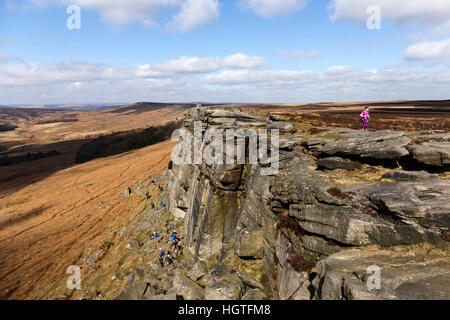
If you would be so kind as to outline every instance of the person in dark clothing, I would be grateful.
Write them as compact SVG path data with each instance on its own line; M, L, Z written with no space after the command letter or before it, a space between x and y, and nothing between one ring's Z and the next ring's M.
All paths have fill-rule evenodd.
M159 262L162 268L164 265L164 261L165 251L161 248L160 247L159 256Z
M171 258L169 254L166 258L166 263L169 265L173 264L173 260Z
M150 208L155 209L155 205L152 201L151 206L152 207Z

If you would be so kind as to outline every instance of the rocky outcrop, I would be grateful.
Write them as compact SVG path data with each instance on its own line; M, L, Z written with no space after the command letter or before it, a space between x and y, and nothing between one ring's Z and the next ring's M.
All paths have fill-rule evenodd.
M176 274L173 282L173 286L168 292L168 294L175 294L178 296L182 296L184 300L202 300L204 297L204 291L197 283L185 276L180 274Z
M239 300L242 296L245 286L235 271L230 267L224 264L218 263L214 268L211 273L211 277L209 281L206 285L205 292L205 298L208 300Z
M349 171L354 171L355 169L354 165L351 163L341 158L335 157L329 157L327 158L323 158L318 160L317 165L322 168L328 169L330 170L341 169Z
M387 173L382 176L383 179L390 179L396 181L420 181L430 179L437 179L437 177L425 171L409 171L399 170L397 171L392 171Z
M411 139L405 136L403 132L386 131L371 132L362 137L353 138L343 141L336 141L327 143L317 150L320 155L332 155L339 154L349 156L357 156L363 158L386 159L394 159L409 155L409 151L405 148L411 141Z
M450 277L450 271L448 267L450 260L448 253L444 252L416 252L412 250L403 249L399 250L380 250L380 248L373 248L369 249L356 249L346 250L331 256L317 263L317 275L316 285L319 289L316 293L315 298L320 299L347 300L385 299L418 300L450 299L448 288Z
M278 117L263 117L244 113L240 109L204 109L199 115L194 111L186 111L183 128L193 133L195 121L201 121L203 133L212 127L222 130L237 128L280 128L279 171L271 175L261 174L266 164L249 164L248 151L245 164L174 164L170 173L169 209L174 216L184 217L187 246L194 259L201 264L195 265L187 276L193 281L204 286L204 299L248 299L255 298L298 299L406 299L415 295L406 293L408 288L420 288L428 282L440 292L433 296L450 298L450 278L443 270L450 267L449 260L443 258L449 249L450 207L450 180L445 178L448 167L448 146L444 133L418 133L414 135L391 131L367 132L362 136L361 131L342 128L321 128L319 135L311 135L302 131L296 132L296 127ZM369 278L362 274L371 264L387 271L383 290L368 291L365 281ZM413 254L406 248L407 260L392 248L424 245L443 251L432 258L436 263L422 263L428 254ZM418 272L407 266L399 271L396 267L402 260L408 266L422 266ZM249 262L256 266L251 275L240 268ZM209 142L203 142L201 150L208 148ZM367 166L377 166L371 172ZM426 134L439 136L424 138ZM419 291L414 297L423 297ZM415 170L422 164L421 171Z
M410 151L414 159L421 163L433 166L441 167L450 165L450 142L436 143L437 142L430 143L426 142L428 143L416 144L410 147Z

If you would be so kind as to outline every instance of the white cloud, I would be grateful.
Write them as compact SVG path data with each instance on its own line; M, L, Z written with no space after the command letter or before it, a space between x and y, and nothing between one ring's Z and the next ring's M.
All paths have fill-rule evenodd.
M366 11L369 6L374 5L381 7L381 15L382 19L389 19L399 23L404 23L408 22L417 23L432 24L441 23L448 20L450 16L450 1L446 0L384 0L331 0L328 6L331 21L342 20L352 20L365 22L369 16Z
M218 0L188 0L183 3L180 12L173 16L173 21L169 24L169 28L184 33L188 32L200 25L209 25L215 22L218 18L220 14L220 5Z
M265 64L266 63L266 59L262 57L250 56L240 53L239 53L232 55L228 56L223 59L223 66L227 68L238 69L250 69L257 68Z
M263 71L239 70L227 70L218 74L208 75L204 77L204 82L211 84L236 85L258 83L270 83L283 82L285 83L291 81L298 83L303 80L307 81L307 79L311 80L314 78L314 74L310 71L294 71L290 70L272 71L265 70Z
M146 25L153 23L153 19L161 8L179 6L181 2L180 0L107 0L29 0L37 6L43 6L52 4L61 6L76 5L80 6L82 10L84 9L94 11L100 14L100 15L105 22L112 25L125 25L137 22L143 23Z
M317 50L313 50L309 52L304 52L301 50L297 50L296 52L290 53L283 52L278 54L284 61L289 62L301 60L316 58L318 58L322 56L321 52Z
M427 41L416 43L410 46L404 50L404 54L407 59L412 60L425 60L429 59L434 60L441 60L450 58L450 38L445 40L437 41Z
M45 65L34 63L25 63L0 65L0 86L21 86L23 87L37 85L44 85L58 83L84 82L99 81L111 81L142 78L162 78L170 76L154 69L147 65L141 65L130 67L111 66L103 64L93 63L78 61L69 61L49 65Z
M325 74L332 75L342 75L350 73L356 70L353 67L346 65L343 66L332 66L330 67L325 70Z
M391 70L380 70L360 69L348 66L333 66L322 72L315 72L304 70L295 71L291 70L270 71L232 70L224 71L218 74L206 75L204 81L217 90L234 90L235 94L233 101L240 101L249 102L251 96L254 102L296 102L319 101L357 101L380 100L409 99L448 99L448 94L445 89L450 83L450 72L434 72Z
M154 66L154 69L159 71L177 73L183 74L188 73L205 73L217 71L222 68L241 69L253 69L261 66L266 62L265 58L245 55L246 54L238 53L226 57L222 59L209 57L205 58L193 57L188 57L184 56L178 59L171 60L165 63Z
M155 19L161 9L168 8L179 8L179 12L173 16L173 20L169 24L174 30L182 32L187 32L192 30L198 26L210 24L216 21L219 15L220 7L218 0L26 0L28 5L32 5L40 7L48 5L57 5L61 6L76 5L80 6L82 10L88 10L97 12L105 23L112 25L124 26L134 23L140 23L144 26L149 27L154 27L158 25ZM17 4L17 0L9 0L9 9L13 9L22 8Z
M258 15L265 18L269 18L282 15L286 15L300 10L306 6L307 2L306 0L240 0L239 5L245 9L249 9L253 11Z
M42 85L63 82L115 81L119 80L140 79L151 79L174 78L186 74L198 74L215 72L221 69L251 69L261 66L266 60L261 57L253 57L240 53L221 58L209 57L204 58L184 56L178 59L174 59L164 63L155 65L146 64L127 67L77 61L68 61L54 64L46 65L35 63L20 63L0 64L0 85L7 86L17 86ZM0 52L0 63L3 56Z
M79 61L67 62L46 65L20 62L0 64L0 100L0 104L31 103L92 103L126 101L173 101L257 102L353 101L403 99L441 99L448 98L448 88L450 84L450 71L419 71L384 69L380 70L362 69L351 66L332 66L321 71L299 70L277 70L238 68L245 66L239 62L253 59L240 53L223 58L207 58L185 57L158 65L146 65L123 66L100 64Z
M220 68L220 59L216 58L208 58L190 57L184 56L180 58L172 60L162 64L155 65L154 69L165 72L182 73L202 73L216 71Z

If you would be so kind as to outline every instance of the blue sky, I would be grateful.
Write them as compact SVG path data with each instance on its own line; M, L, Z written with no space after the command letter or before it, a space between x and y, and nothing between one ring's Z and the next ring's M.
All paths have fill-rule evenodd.
M152 101L274 102L353 101L399 99L450 99L450 0L411 1L397 0L189 0L21 0L5 0L0 4L0 104L89 103ZM66 27L67 7L73 3L81 9L81 29L70 30ZM369 30L366 23L370 16L365 9L374 4L379 8L381 29Z

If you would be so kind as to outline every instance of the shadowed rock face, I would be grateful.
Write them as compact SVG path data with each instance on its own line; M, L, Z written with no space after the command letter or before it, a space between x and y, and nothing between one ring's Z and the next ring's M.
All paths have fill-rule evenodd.
M296 132L292 124L280 122L281 118L254 116L237 110L204 109L199 115L195 110L185 112L184 128L192 131L194 120L203 121L203 130L237 128L244 124L249 127L280 128L280 168L277 174L270 176L261 175L262 165L235 164L231 165L174 165L170 173L169 209L174 215L184 218L188 248L197 261L203 261L211 273L205 276L205 267L191 271L195 279L200 272L204 283L206 299L243 299L268 297L263 289L270 290L273 298L290 299L371 299L450 298L450 269L448 235L450 224L450 179L444 179L448 164L449 147L444 133L417 133L406 136L401 132L388 131L370 132L363 135L359 130L329 128L330 136L311 136L304 132ZM248 286L249 281L239 277L239 265L253 261L264 266L264 281L254 278L264 287ZM365 272L370 265L378 265L383 271L383 290L367 290ZM401 170L383 167L382 160L417 163L427 170L432 167L444 174ZM382 174L367 177L364 170L345 158L356 159L366 165L375 163ZM424 243L438 248L439 253L415 253L413 248ZM391 249L402 245L402 252ZM322 171L323 167L334 171Z

